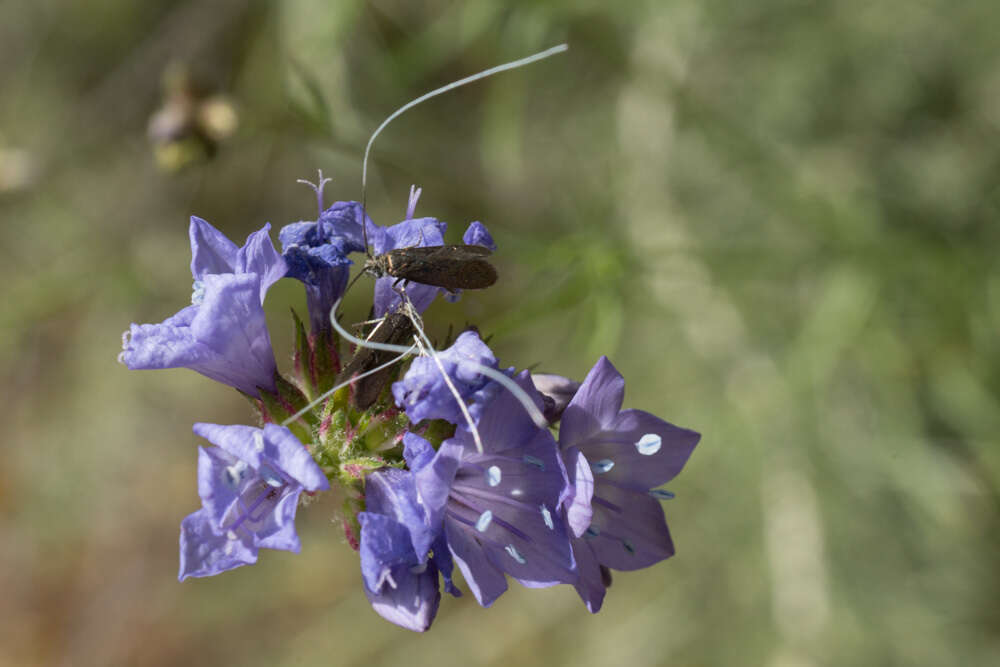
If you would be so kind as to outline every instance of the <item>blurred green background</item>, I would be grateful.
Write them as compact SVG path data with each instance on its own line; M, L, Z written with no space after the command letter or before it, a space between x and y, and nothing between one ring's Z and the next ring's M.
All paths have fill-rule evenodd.
M0 484L0 665L770 665L1000 665L1000 343L1000 227L1000 10L992 3L864 1L456 2L442 0L145 2L99 1L0 4L0 319L4 428ZM647 571L618 574L601 613L591 617L570 587L528 591L516 585L490 609L448 598L428 635L409 634L375 616L362 593L358 564L322 500L299 512L304 553L262 552L260 563L207 580L176 582L178 522L197 507L193 422L246 423L251 411L237 394L189 371L129 372L114 361L129 322L160 322L190 298L188 215L203 216L239 242L265 222L280 225L315 216L314 196L295 179L333 176L326 200L359 198L361 155L369 134L393 109L436 86L566 40L570 53L439 97L401 117L376 142L368 199L371 214L382 225L401 220L411 182L425 188L417 213L450 221L453 243L470 220L484 220L500 245L498 287L428 311L428 325L437 335L471 320L489 334L502 363L580 377L605 353L628 379L626 407L643 408L704 435L665 506L677 556ZM161 81L179 63L235 111L239 124L212 157L171 172L158 165L146 125L165 100ZM268 313L280 366L290 351L289 305L304 308L299 286L284 280L269 295ZM363 310L362 287L348 308Z

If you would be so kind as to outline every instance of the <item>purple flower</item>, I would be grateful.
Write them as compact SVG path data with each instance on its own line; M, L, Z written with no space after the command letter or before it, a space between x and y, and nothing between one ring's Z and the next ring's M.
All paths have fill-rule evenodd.
M472 221L463 236L463 242L468 245L479 245L487 248L494 253L498 248L486 227L480 221Z
M365 592L375 611L391 622L413 631L422 632L429 628L436 614L441 596L439 590L439 568L445 575L448 589L454 594L459 594L450 583L451 561L446 548L439 538L441 526L431 527L419 499L411 472L386 467L369 475L365 485L366 511L358 514L361 527L360 556ZM434 547L434 558L427 557Z
M550 431L536 426L516 399L504 390L482 409L477 425L485 450L480 454L467 427L459 426L454 437L444 442L432 458L426 444L421 455L415 455L411 440L409 456L418 492L433 527L440 520L448 547L480 605L489 606L507 589L505 573L532 588L576 581L575 565L566 526L558 511L567 491L567 476ZM514 379L539 405L541 401L525 371Z
M259 548L279 549L298 552L301 546L293 524L299 496L302 491L329 490L329 482L308 451L288 429L272 424L260 429L247 426L198 423L193 431L218 446L199 449L198 486L203 508L186 517L181 523L179 579L210 576L256 561Z
M238 248L204 220L192 216L190 231L192 250L192 273L195 279L192 304L159 324L133 324L123 337L123 350L118 359L132 370L147 369L188 368L258 398L258 386L272 392L275 388L276 365L261 303L268 288L286 272L285 262L276 252L268 236L269 225L251 235L242 249Z
M400 248L443 245L443 234L447 225L434 218L425 218L408 219L386 228L374 226L369 227L369 239L373 245L373 251L376 256ZM402 299L393 287L399 278L384 276L376 280L374 296L375 316L381 317L398 306ZM431 303L442 288L416 283L411 283L406 286L406 293L418 312L423 312Z
M260 303L263 303L266 292L275 282L286 275L288 267L274 247L269 236L270 224L266 224L262 229L249 235L243 247L239 248L219 231L206 221L193 215L190 220L189 234L192 252L191 272L195 282L195 293L198 293L198 281L211 274L256 274L260 280Z
M591 370L562 415L558 444L573 481L572 490L565 500L566 517L574 536L573 549L580 575L575 587L591 612L598 612L602 603L609 573L605 569L632 570L646 567L673 555L674 549L659 500L670 496L656 488L672 479L680 472L700 438L698 433L678 427L641 410L621 410L624 393L624 379L604 356Z
M361 224L372 225L359 202L336 202L322 213L316 222L298 222L285 226L279 233L284 258L289 266L288 275L303 282L306 286L307 302L312 330L317 331L329 328L329 312L336 300L342 296L347 285L350 267L353 262L346 256L351 252L361 252L365 249Z
M405 411L411 422L416 423L425 419L443 419L457 425L465 423L465 419L435 360L429 357L422 356L415 359L401 381L392 384L392 392L397 405ZM482 375L478 366L497 367L497 360L486 344L482 342L477 332L470 330L460 334L450 348L436 354L445 372L469 409L471 415L475 420L483 407L500 389L499 385Z

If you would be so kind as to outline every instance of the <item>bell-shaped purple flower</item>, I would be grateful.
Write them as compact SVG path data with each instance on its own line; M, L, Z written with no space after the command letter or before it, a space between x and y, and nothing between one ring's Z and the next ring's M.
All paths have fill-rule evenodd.
M181 522L179 579L210 576L244 565L255 563L260 547L298 552L300 545L294 524L299 495L304 491L329 490L327 479L308 451L288 429L269 423L262 429L239 425L221 425L200 423L194 425L194 432L218 446L199 449L198 485L203 507Z
M675 426L641 410L621 410L624 394L624 379L605 356L591 370L562 415L559 437L559 447L574 484L563 505L573 534L573 548L581 576L575 587L592 613L599 610L605 594L607 575L602 569L634 570L646 567L673 555L674 549L659 499L670 496L656 488L674 478L682 469L700 438L699 433Z
M365 214L360 203L352 201L339 201L323 211L317 221L293 223L282 228L278 235L283 247L283 256L289 267L288 275L305 283L311 328L314 332L330 328L328 317L333 304L342 296L347 286L352 261L346 256L352 252L361 252L365 249L362 232L362 224L372 224Z
M260 281L256 274L207 274L202 281L204 288L200 303L188 307L159 324L133 324L123 337L123 351L118 358L132 370L176 368L190 368L212 379L235 388L251 396L260 397L258 387L270 391L275 389L276 365L263 310L259 302Z
M377 256L398 248L434 246L443 245L443 235L447 224L430 217L408 219L386 228L373 225L369 227L369 239L373 246L373 252ZM401 297L393 287L398 279L389 275L376 279L374 298L375 316L380 317L393 310L401 303ZM431 303L442 288L416 283L409 283L406 287L406 294L418 312L423 312Z
M443 419L457 425L466 423L455 397L445 380L437 361L427 356L420 356L414 360L401 381L392 384L392 392L397 405L405 411L411 422L416 423L426 419ZM500 386L483 375L479 366L498 367L496 358L474 329L460 334L450 348L437 353L437 358L454 387L466 405L473 419L477 418L483 406L500 390Z
M429 460L413 474L432 525L441 520L447 545L479 603L489 607L507 588L505 573L531 588L576 581L575 564L564 519L559 511L567 490L568 479L550 431L536 427L522 406L509 392L501 391L482 411L476 425L485 450L480 454L467 426L459 426L454 437L444 442L434 456L413 457ZM526 371L514 380L539 406L542 401L532 386Z
M274 392L276 367L262 304L267 288L286 273L286 264L274 248L268 236L269 225L251 235L243 247L238 248L215 228L200 218L192 217L190 229L192 252L192 273L195 279L191 305L159 324L133 324L123 337L123 349L118 359L132 370L175 368L188 368L258 398L258 387Z
M365 491L366 511L358 514L361 531L360 548L361 566L366 595L376 612L391 622L414 631L423 632L430 626L436 614L441 596L439 590L439 568L444 572L449 590L457 595L458 591L450 583L451 562L445 546L439 538L441 527L431 528L418 496L411 472L385 467L369 475L366 480ZM433 547L435 556L431 559L428 554Z

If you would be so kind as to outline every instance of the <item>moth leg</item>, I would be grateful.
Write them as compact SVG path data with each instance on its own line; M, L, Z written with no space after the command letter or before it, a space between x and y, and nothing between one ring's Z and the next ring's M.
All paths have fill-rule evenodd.
M401 298L404 302L409 300L406 293L406 286L411 282L403 278L398 278L392 283L392 288Z

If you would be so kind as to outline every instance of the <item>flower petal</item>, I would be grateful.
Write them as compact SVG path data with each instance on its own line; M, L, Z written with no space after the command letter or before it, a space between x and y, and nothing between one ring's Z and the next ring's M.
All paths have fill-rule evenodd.
M464 447L461 465L452 484L445 522L449 541L462 533L483 552L494 567L511 575L527 586L546 586L575 580L574 563L566 527L559 509L568 492L568 478L551 432L533 425L520 403L504 392L484 408L479 424L485 454L478 453L468 429L459 427L455 437L443 443L442 448L458 442ZM514 380L534 398L538 398L525 372Z
M411 432L407 431L403 436L404 452L404 458L409 469L415 472L419 470L432 461L436 453L429 441Z
M468 245L477 245L485 247L494 253L498 248L487 228L480 221L472 221L463 236L463 242Z
M624 397L624 379L607 358L603 355L591 370L566 408L562 416L560 430L560 444L565 447L575 445L611 422L619 413Z
M199 281L205 274L213 274L234 273L239 249L232 241L216 228L202 218L192 215L190 219L189 233L192 255L191 268L192 276Z
M248 463L254 470L266 473L265 467L272 468L282 473L286 481L295 483L310 491L329 490L329 482L306 448L287 428L272 424L265 424L263 429L242 425L222 425L206 423L196 423L193 428L194 433L208 440L239 459Z
M390 580L393 569L401 565L410 567L418 564L407 527L389 516L368 512L362 512L357 515L361 527L360 554L362 574L368 588L378 594Z
M432 460L424 465L413 473L418 496L427 514L428 524L434 531L439 530L451 489L464 449L462 445L452 440L447 440L442 444Z
M393 383L392 391L396 404L405 411L410 420L415 423L427 419L443 419L455 425L465 423L465 418L451 388L455 388L474 420L484 404L489 402L500 389L499 385L489 380L481 371L480 366L497 368L497 359L475 330L467 330L458 336L452 346L438 353L436 360L423 356L415 359L401 381Z
M375 281L374 296L374 312L376 318L382 317L387 313L397 309L402 301L397 289L398 278L387 276L379 278ZM418 283L408 283L405 287L407 297L418 313L422 312L427 309L441 291L441 288Z
M199 446L198 469L198 488L205 512L212 521L217 535L225 532L223 525L227 516L238 500L245 486L245 481L256 475L250 466L229 453L217 447L205 448Z
M376 613L392 623L413 631L422 632L428 629L435 618L441 597L438 581L438 573L433 563L416 568L406 565L401 565L393 568L390 575L396 586L384 585L378 594L365 585L365 593Z
M294 522L301 489L296 489L274 497L278 502L270 502L260 508L259 520L255 521L247 521L246 528L254 532L256 542L258 547L299 553L301 549L301 543L296 531Z
M493 565L480 545L473 536L462 530L457 525L445 522L445 536L451 553L473 595L482 607L489 607L502 594L508 589L506 578L501 570Z
M581 539L589 540L599 563L618 570L634 570L644 568L674 555L674 548L660 502L644 492L637 492L598 481L595 485L595 493L592 503L594 513L591 525Z
M180 565L178 579L182 581L190 577L207 577L241 566L255 563L257 559L257 549L247 534L233 539L226 535L217 535L213 529L211 520L203 508L187 517L181 522L180 543Z
M308 450L288 428L272 424L265 424L263 428L264 451L262 455L274 463L291 479L308 491L316 491L329 490L330 486L325 474L312 457Z
M463 592L454 585L452 578L452 574L454 566L452 555L448 547L447 542L442 531L436 539L432 546L433 552L433 556L432 561L437 567L444 580L444 587L446 591L455 597L461 597Z
M680 472L700 439L700 434L671 424L639 409L622 411L605 429L590 433L586 438L573 441L573 445L585 453L597 473L595 479L598 483L606 481L641 492L657 487L671 480Z
M567 466L572 475L571 491L564 502L567 518L567 523L573 537L579 537L590 525L592 519L593 511L591 504L594 491L594 478L588 459L575 447L566 451L564 455Z
M424 508L419 501L413 473L393 468L383 468L374 472L367 477L365 484L365 499L367 513L385 516L402 525L408 532L414 554L411 564L426 562L428 551L439 530L432 530Z
M237 251L234 273L254 273L260 276L260 299L262 304L268 288L287 274L288 268L285 261L275 248L269 236L270 224L268 223L261 229L249 235L243 247Z
M424 217L406 220L385 228L385 236L380 239L371 239L374 244L375 255L380 255L394 249L413 247L437 246L444 244L443 234L446 230L447 224L431 217Z
M520 443L531 441L539 430L517 398L510 391L502 390L497 393L495 397L484 409L476 424L486 453L495 453L520 446ZM512 379L522 389L541 411L544 401L531 383L528 371L523 371ZM460 424L455 434L468 434L468 428ZM475 449L471 436L463 440Z
M598 560L587 538L576 538L571 541L578 569L579 577L574 586L590 613L597 613L601 608L607 589Z

